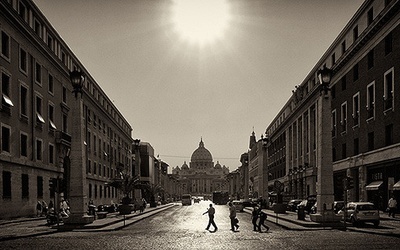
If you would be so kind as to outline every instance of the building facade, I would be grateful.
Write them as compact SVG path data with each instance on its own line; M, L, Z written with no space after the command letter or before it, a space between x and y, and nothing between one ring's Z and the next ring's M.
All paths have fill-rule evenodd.
M1 92L2 104L0 108L1 143L0 152L0 171L2 175L0 179L1 192L0 205L0 218L15 216L27 216L35 214L35 205L38 200L48 202L58 195L49 190L50 179L59 177L67 180L76 167L71 164L72 151L71 142L75 136L72 132L75 125L84 127L82 145L83 151L80 156L80 168L84 168L85 178L84 196L86 200L92 200L96 204L108 204L113 201L117 203L120 198L116 189L105 186L106 182L118 177L120 171L132 171L133 158L132 151L132 128L98 84L80 62L60 36L33 2L29 0L1 0L0 5L0 27L1 51L0 56ZM81 115L73 114L73 105L76 100L70 80L70 73L74 69L84 73L85 77L82 96L83 102ZM61 195L68 200L68 191Z
M318 170L325 167L319 165L320 149L327 146L319 142L322 128L329 128L331 132L332 146L331 150L333 173L334 200L344 200L343 178L347 176L354 177L356 187L346 192L350 201L372 201L381 209L385 209L389 197L393 195L400 198L400 122L399 110L400 100L398 93L400 81L396 73L399 69L400 61L400 2L395 0L378 1L366 0L303 81L295 89L292 96L267 128L265 133L268 137L267 161L269 177L268 186L273 186L274 181L278 180L284 183L284 192L288 197L301 198L317 194L317 188L324 180L318 179ZM320 105L318 101L321 94L316 72L325 66L333 70L329 93L331 112L331 121L320 122Z
M176 176L179 182L180 189L182 189L182 193L186 193L195 196L201 196L208 197L215 191L228 191L227 178L226 178L229 173L229 169L225 166L221 166L218 161L214 166L214 164L212 156L209 150L205 148L204 143L201 138L199 146L192 154L189 166L184 162L180 169L178 166L172 169L172 174Z

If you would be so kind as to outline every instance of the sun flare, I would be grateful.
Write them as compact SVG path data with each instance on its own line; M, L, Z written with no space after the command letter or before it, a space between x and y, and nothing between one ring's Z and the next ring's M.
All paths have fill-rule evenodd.
M184 40L201 45L210 44L223 37L225 32L229 25L230 19L230 14L229 3L225 0L174 0L173 11L173 23L176 31Z

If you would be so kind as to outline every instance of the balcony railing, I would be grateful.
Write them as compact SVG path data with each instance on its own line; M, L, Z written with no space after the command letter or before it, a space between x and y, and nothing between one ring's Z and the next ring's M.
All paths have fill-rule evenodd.
M70 147L71 145L71 135L68 134L68 133L61 131L57 131L56 134L56 142L59 144Z

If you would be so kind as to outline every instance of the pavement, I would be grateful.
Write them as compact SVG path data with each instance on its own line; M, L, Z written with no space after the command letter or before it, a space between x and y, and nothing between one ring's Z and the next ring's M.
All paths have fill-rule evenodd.
M0 220L0 242L2 241L53 234L63 231L94 232L102 232L118 230L170 208L181 204L179 203L170 203L153 207L147 207L143 213L138 212L127 215L119 215L119 213L109 213L106 218L96 219L93 223L73 228L64 226L63 224L58 225L47 225L46 217L20 218L5 220L7 219ZM381 212L381 223L377 229L373 225L366 224L361 227L354 227L348 223L344 226L343 222L340 224L324 225L311 221L307 214L304 220L299 220L296 212L287 212L283 214L277 214L268 209L262 209L268 216L267 220L288 230L306 231L323 230L338 230L351 231L397 237L400 238L400 215L396 218L389 218L386 213ZM244 212L251 214L253 208L245 208Z
M334 229L346 231L350 231L366 233L380 235L391 236L400 238L400 214L396 218L388 217L387 213L380 211L380 224L377 228L372 224L366 223L362 226L357 227L353 226L348 222L344 225L343 221L339 223L329 224L330 223L323 224L311 221L310 216L307 214L304 220L299 220L298 217L297 212L288 211L283 214L278 214L273 212L275 211L268 209L263 209L263 213L264 212L268 214L267 220L271 223L276 224L288 230L306 231L321 230L330 230ZM251 214L253 208L245 208L244 212Z

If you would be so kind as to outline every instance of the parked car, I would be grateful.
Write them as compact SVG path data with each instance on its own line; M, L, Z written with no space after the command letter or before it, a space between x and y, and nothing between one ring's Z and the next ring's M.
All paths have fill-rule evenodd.
M196 197L194 197L193 201L194 199L194 203L199 203L200 202L200 198Z
M344 216L344 209L346 209L347 213L347 216L346 221L350 221L353 225L353 226L357 226L366 222L372 222L376 228L378 226L380 222L380 218L379 211L373 203L369 202L348 202L346 208L345 208L341 209L338 214L342 215L343 218Z
M300 199L292 199L294 200L290 200L287 205L287 210L289 211L293 211L293 212L297 211L297 205L299 205L300 204L302 200Z
M315 204L317 200L316 201L316 197L314 194L313 196L309 196L306 200L302 200L297 207L297 209L303 209L309 214L311 213L311 209L314 204Z
M338 214L338 213L344 206L344 201L334 201L334 203L333 208L335 213ZM311 214L313 214L317 213L317 201L311 208Z
M257 205L258 204L249 199L243 200L241 199L240 201L242 202L244 207L253 207Z
M334 201L334 211L337 215L339 211L343 209L344 205L344 201Z
M243 212L244 206L243 201L241 200L233 200L232 203L236 208L237 211Z

